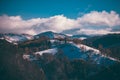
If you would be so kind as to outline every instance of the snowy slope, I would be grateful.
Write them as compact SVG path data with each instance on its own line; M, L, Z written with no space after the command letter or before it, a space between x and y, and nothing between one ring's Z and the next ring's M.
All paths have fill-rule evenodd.
M81 49L83 49L83 51L90 51L90 50L97 54L100 54L100 51L97 49L90 47L86 45L81 44L77 44L71 43Z
M100 57L98 58L99 59L99 58L104 58L104 59L112 60L112 61L117 61L117 62L120 62L119 60L116 59L111 57L112 57L101 54L101 52L98 50L94 48L82 44L78 44L76 45L76 44L72 43L74 45L77 47L81 49L85 52L92 52L92 53L90 53L91 57L93 57L94 55L99 55ZM97 59L97 58L96 59Z
M36 55L37 54L41 55L45 53L49 53L54 55L55 54L58 52L57 48L52 48L54 49L49 49L37 52L33 53Z
M32 54L34 55L30 54L25 54L23 55L23 59L30 61L33 61L38 59L34 56L37 55L42 55L47 53L50 54L54 55L58 52L57 48L51 48L53 49L49 49L41 51L39 51Z
M105 66L113 64L114 62L118 62L120 61L114 58L110 57L100 54L100 51L96 49L92 48L82 44L76 45L71 43L69 44L60 45L63 46L59 48L62 49L65 55L69 57L67 58L74 59L82 59L88 61L92 63L103 65L107 65ZM83 46L85 49L82 49Z
M68 43L66 44L61 44L57 46L56 46L53 48L37 52L33 53L33 55L39 55L37 54L41 55L47 53L54 55L60 50L62 50L63 54L69 58L70 60L77 59L82 59L91 63L101 65L106 65L104 66L110 65L116 62L117 61L119 61L115 59L111 57L110 57L100 54L100 51L98 50L82 44L75 45L77 44L72 43ZM36 60L34 58L34 56L32 60ZM81 48L83 47L86 49Z
M20 42L33 39L33 36L26 34L16 34L12 33L8 33L6 34L0 34L0 39L4 39L9 42L12 43L16 44Z

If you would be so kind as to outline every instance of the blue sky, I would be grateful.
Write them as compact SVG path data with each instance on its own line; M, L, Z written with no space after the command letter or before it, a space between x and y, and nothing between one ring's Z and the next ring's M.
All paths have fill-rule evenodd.
M45 31L51 31L63 33L71 35L78 34L96 35L112 33L120 33L120 8L119 3L120 5L120 0L0 0L0 33L25 33L34 35Z
M120 5L120 0L0 0L0 15L6 14L12 16L16 15L20 15L25 19L33 18L38 17L48 17L56 15L64 14L66 16L70 18L78 18L76 17L81 16L81 12L82 14L89 13L89 12L94 10L96 11L100 11L105 10L109 12L112 10L115 11L120 14L120 8L119 3Z

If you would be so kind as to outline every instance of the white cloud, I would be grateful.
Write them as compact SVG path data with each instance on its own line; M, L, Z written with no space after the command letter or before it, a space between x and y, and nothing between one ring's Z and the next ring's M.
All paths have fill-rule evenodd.
M103 30L105 29L100 30L88 29L82 29L79 31L76 32L80 34L93 35L101 35L110 33L110 30L109 29Z
M47 18L35 18L27 20L22 19L22 17L20 16L8 16L6 15L0 16L0 32L8 33L12 32L17 33L24 33L33 34L37 34L44 31L49 31L49 30L57 32L60 32L75 29L77 28L76 34L84 33L85 34L106 34L111 32L113 28L114 30L115 28L120 30L120 28L117 26L120 26L120 17L116 12L112 11L109 13L105 11L100 12L94 11L91 12L86 14L85 14L81 17L76 18L78 19L72 19L68 18L63 15L58 15ZM119 32L118 30L117 34ZM79 29L81 30L78 30Z
M47 18L37 18L28 20L24 20L20 17L22 16L12 16L2 15L4 16L0 16L0 32L9 32L7 33L11 32L24 33L35 34L45 31L51 30L56 32L60 32L64 30L71 29L76 26L77 26L77 24L75 20L74 19L70 19L62 15L59 15Z
M46 21L40 24L40 26L44 27L42 26L47 27L42 30L44 30L49 29L47 30L52 30L58 32L60 32L64 30L71 29L74 27L78 26L77 25L76 21L74 19L70 19L62 15L56 15L58 16L54 16L46 19Z
M93 25L100 26L106 26L111 27L115 26L120 25L120 17L116 12L112 11L109 13L105 11L100 12L94 11L93 11L89 13L82 16L83 17L78 18L79 23L85 26Z

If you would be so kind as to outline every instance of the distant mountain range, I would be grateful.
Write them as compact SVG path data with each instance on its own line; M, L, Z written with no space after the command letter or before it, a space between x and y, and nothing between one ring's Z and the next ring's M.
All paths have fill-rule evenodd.
M15 44L29 40L37 39L45 37L51 39L56 39L54 38L62 39L66 38L75 39L81 39L82 40L87 38L90 36L82 35L77 35L69 36L61 33L57 33L50 31L46 31L48 32L44 32L36 35L22 34L8 33L4 33L6 34L2 33L0 35L0 39L4 39L11 43L14 43Z
M49 39L58 38L66 38L64 37L75 39L85 39L91 36L85 35L80 35L82 34L78 35L68 36L68 35L60 33L56 33L51 31L46 31L48 32L45 32L38 34L34 36L35 38L46 37L51 38Z
M6 33L4 34L0 34L0 39L4 39L9 42L12 43L17 44L17 43L29 40L33 39L33 36L32 35L24 34L20 34L10 33Z

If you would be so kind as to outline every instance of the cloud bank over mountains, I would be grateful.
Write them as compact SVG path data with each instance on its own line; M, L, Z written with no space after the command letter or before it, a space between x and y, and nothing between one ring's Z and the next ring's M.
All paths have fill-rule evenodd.
M25 20L20 16L12 16L4 15L0 16L0 33L25 33L34 35L45 31L46 31L63 32L67 34L81 34L94 35L99 34L116 33L120 33L120 15L118 14L114 11L108 12L104 11L100 12L96 11L92 11L89 13L87 13L82 16L77 18L78 19L72 19L68 18L63 15L58 15L47 18L35 18L27 20Z

